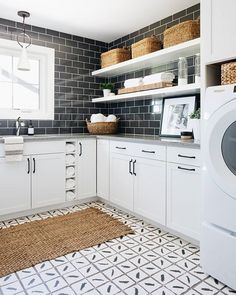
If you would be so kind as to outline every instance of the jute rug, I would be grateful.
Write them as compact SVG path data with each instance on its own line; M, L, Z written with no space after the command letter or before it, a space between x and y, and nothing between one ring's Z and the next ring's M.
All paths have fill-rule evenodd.
M0 230L0 277L32 266L44 261L57 258L66 254L103 243L107 241L133 232L129 227L96 208L89 208L77 212L68 214L63 216L48 218L44 220L34 221L9 228Z

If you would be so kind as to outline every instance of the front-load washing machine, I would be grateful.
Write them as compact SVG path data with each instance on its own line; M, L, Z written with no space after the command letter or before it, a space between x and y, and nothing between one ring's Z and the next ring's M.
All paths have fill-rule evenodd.
M201 264L204 271L230 287L236 290L236 85L210 87L207 89L204 103L202 128L203 127L202 147L203 165L203 222L201 240Z

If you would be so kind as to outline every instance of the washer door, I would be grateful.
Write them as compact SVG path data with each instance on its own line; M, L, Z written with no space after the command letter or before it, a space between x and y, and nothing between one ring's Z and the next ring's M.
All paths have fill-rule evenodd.
M206 160L206 164L208 169L216 184L227 194L232 198L236 199L236 100L234 100L229 102L222 107L217 110L209 119L207 123L206 130L205 144Z
M224 134L222 141L222 152L223 158L227 166L234 175L236 175L236 122L234 122L229 126Z

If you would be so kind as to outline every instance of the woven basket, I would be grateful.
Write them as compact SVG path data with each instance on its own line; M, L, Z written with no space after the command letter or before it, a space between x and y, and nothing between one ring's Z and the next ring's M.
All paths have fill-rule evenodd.
M95 135L112 134L113 134L117 133L119 120L118 118L116 122L101 122L93 123L89 122L86 118L86 122L89 133Z
M199 19L186 21L169 28L164 31L164 42L163 44L164 48L165 48L179 44L196 38L200 37L200 18L197 18Z
M168 87L172 87L173 85L173 83L171 82L160 82L151 84L143 85L142 85L134 87L124 88L118 89L118 94L124 94L136 92L150 90L154 89L158 89Z
M135 43L131 46L132 52L132 58L134 58L148 54L156 51L161 49L161 43L159 39L155 36L151 36L144 39Z
M113 49L104 53L101 54L101 68L104 68L130 59L131 57L130 50L126 48L116 48L118 49Z
M235 84L236 82L236 62L229 62L231 63L226 63L221 65L221 84L224 85L231 84Z

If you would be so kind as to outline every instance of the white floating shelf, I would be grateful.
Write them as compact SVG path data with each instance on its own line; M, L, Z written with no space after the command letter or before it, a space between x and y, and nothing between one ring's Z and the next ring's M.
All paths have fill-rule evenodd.
M127 73L144 69L157 67L162 65L167 64L176 60L180 57L185 57L192 56L200 52L200 38L199 38L189 41L164 49L155 52L136 58L126 61L92 72L92 76L105 77L111 77L121 75Z
M143 99L149 99L150 97L161 98L171 96L189 95L192 94L200 93L200 85L198 84L193 83L188 85L180 86L176 86L158 89L150 90L143 91L125 94L96 98L92 100L93 103L112 102L126 101L131 100L135 98L136 100Z

